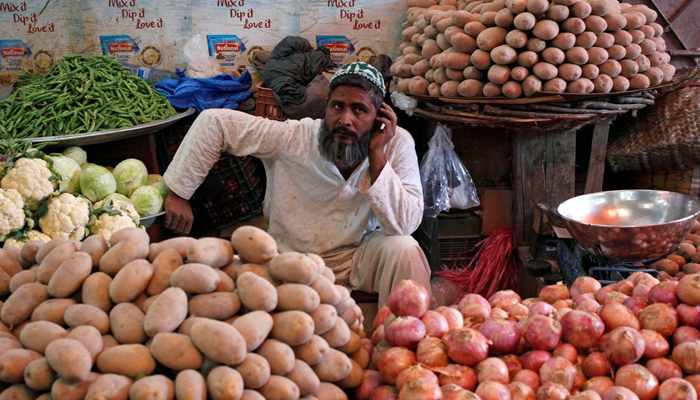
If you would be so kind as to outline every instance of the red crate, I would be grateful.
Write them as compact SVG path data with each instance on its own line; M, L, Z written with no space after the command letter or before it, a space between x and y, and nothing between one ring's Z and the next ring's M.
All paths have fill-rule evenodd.
M278 103L272 90L264 87L261 84L257 86L257 100L255 112L255 115L274 120L283 121L287 120L288 118Z

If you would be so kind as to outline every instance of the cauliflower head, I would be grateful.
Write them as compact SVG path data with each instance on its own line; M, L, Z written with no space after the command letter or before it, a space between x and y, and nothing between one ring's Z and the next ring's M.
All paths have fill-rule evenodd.
M0 189L0 236L7 235L14 231L22 229L25 224L24 202L21 194L17 190L11 189Z
M0 182L1 189L13 189L19 192L22 196L25 202L36 205L44 199L48 197L55 191L57 186L56 177L49 167L48 163L44 160L40 158L20 158L14 161L14 165L8 168L7 172Z
M102 236L109 244L112 235L118 231L127 228L138 227L140 222L139 215L133 205L129 202L113 199L106 202L102 201L95 203L93 213L93 215L98 214L96 219L92 225L91 233Z
M86 201L81 198L68 193L64 193L51 199L48 204L48 211L39 220L39 225L43 232L53 239L60 238L71 240L82 240L86 235L86 227L89 221L90 215L90 210Z
M23 238L19 239L15 239L11 238L6 240L3 247L5 248L10 247L16 247L21 249L25 244L25 243L30 241L35 240L41 241L45 243L49 242L53 238L39 231L35 230L29 230Z

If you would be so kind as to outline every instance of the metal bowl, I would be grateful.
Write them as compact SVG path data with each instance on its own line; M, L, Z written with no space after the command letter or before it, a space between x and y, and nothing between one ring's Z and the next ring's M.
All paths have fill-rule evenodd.
M700 211L700 201L687 195L666 191L644 190L623 190L597 193L575 197L560 204L557 209L572 237L586 250L615 262L631 263L657 260L673 252L692 228Z

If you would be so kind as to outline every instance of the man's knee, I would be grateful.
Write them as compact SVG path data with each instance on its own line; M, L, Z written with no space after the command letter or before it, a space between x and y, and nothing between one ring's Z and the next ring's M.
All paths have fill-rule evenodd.
M411 235L402 235L400 236L383 236L381 239L380 245L383 252L390 254L400 254L398 255L409 254L415 252L422 252L418 243Z

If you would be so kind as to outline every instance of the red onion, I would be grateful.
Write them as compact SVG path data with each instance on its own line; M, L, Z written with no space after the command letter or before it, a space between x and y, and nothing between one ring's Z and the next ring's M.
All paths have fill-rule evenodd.
M604 304L605 299L608 295L608 294L612 292L614 288L611 284L607 286L603 287L595 292L594 291L594 296L596 300L600 304Z
M512 382L520 382L525 384L532 388L535 392L540 386L540 379L539 374L530 370L524 369L514 374L516 375L512 378Z
M463 297L458 306L459 310L464 318L464 323L477 323L482 322L489 318L492 307L486 299L477 294L468 294Z
M628 308L622 304L614 301L611 301L602 306L599 313L600 317L605 325L605 330L610 331L616 328L626 326L638 330L640 329L640 325L639 321L633 312Z
M646 366L649 371L657 377L660 382L664 381L671 378L683 378L683 373L680 367L673 361L669 359L665 358L655 358L647 362Z
M691 306L684 303L680 303L676 308L680 325L689 326L696 328L700 328L700 306Z
M610 376L612 372L612 366L602 353L598 352L593 352L586 357L583 362L581 366L584 373L587 377L591 378L603 376Z
M628 298L629 298L629 296L620 292L615 291L611 291L605 298L603 304L605 304L612 301L617 301L617 302L621 303Z
M642 284L639 284L634 287L631 297L640 297L647 298L649 292L651 288L646 285Z
M560 322L564 315L573 310L570 308L563 308L558 310L557 310L554 316L554 320Z
M508 314L510 318L511 317L526 316L530 313L528 307L523 304L519 303L515 303Z
M588 300L592 300L595 301L595 297L593 293L587 293L576 296L573 300L573 304L576 308L581 302Z
M513 354L510 354L497 357L502 360L506 364L508 371L509 375L509 379L512 380L516 373L523 369L522 363L519 357Z
M632 296L632 293L635 286L635 283L627 279L620 281L615 284L615 291L626 295L627 296Z
M465 389L472 391L477 387L477 376L475 371L471 368L463 365L454 364L450 364L445 368L441 369L439 379L439 385L455 384Z
M373 349L374 345L369 338L364 338L360 339L361 346L368 354L372 354Z
M461 364L469 366L473 366L487 357L490 343L482 334L475 330L468 328L463 328L456 330L452 330L445 334L442 339L446 346L448 356L454 361Z
M670 337L674 333L678 326L678 317L674 308L667 304L658 303L649 305L639 312L638 317L642 327L642 329L648 329L656 331L666 338Z
M385 334L386 340L393 346L405 347L413 350L417 345L426 335L426 327L420 319L410 316L405 317L399 317L390 323L386 329Z
M418 343L416 354L418 362L430 367L443 367L448 365L448 357L446 352L445 345L441 340L433 337L427 337Z
M387 316L391 314L391 310L385 305L379 309L375 318L374 317L373 325L373 329L376 330L379 326L383 325Z
M529 351L524 357L523 362L523 368L536 372L539 372L543 364L549 360L553 357L550 352L539 350Z
M475 368L477 375L478 382L482 383L488 380L492 380L506 384L510 381L508 368L503 360L493 357L489 357L477 364Z
M511 290L503 290L495 293L487 300L493 308L497 307L509 312L512 306L517 303L522 301L521 297L518 294Z
M601 399L600 395L596 392L591 390L586 390L588 391L582 391L570 397L569 396L569 400L601 400Z
M437 384L433 384L425 379L417 378L410 381L404 386L402 390L399 390L399 400L418 400L431 399L442 400L442 392Z
M560 282L554 285L549 285L542 288L539 294L539 297L541 300L551 304L559 300L566 300L571 298L571 296L567 287L567 286Z
M691 384L695 388L696 392L700 393L700 375L689 375L682 378L684 379Z
M412 380L417 379L421 379L427 383L438 386L438 378L435 373L428 369L422 367L420 363L408 368L404 370L397 376L395 385L399 393L407 383Z
M629 297L621 303L630 310L636 317L637 313L646 307L648 302L647 302L646 298L638 297Z
M381 377L377 371L369 370L363 370L364 377L360 385L355 389L355 399L360 400L369 400L371 393L382 384Z
M672 356L673 361L677 363L683 370L687 374L700 374L700 341L696 341L694 342L688 342L680 344L673 349Z
M585 276L581 276L575 280L570 289L570 293L572 298L576 299L579 295L584 294L593 293L598 290L602 287L600 283L595 278Z
M529 298L522 300L522 304L529 308L531 305L541 300L537 297L531 297L533 298Z
M563 334L563 340L574 345L576 348L589 348L594 346L598 341L604 332L605 327L601 318L595 314L583 311L573 310L563 316L561 323Z
M436 311L443 315L446 319L448 323L449 330L454 329L458 329L463 327L464 322L462 314L457 309L450 307L441 306L436 309Z
M511 321L515 323L517 328L521 333L525 331L526 330L529 319L529 317L527 316L519 316L517 317L511 318Z
M672 338L674 347L682 343L693 341L700 340L700 332L695 328L687 326L680 326L674 333Z
M507 319L509 316L508 312L500 308L496 307L497 308L492 308L491 315L490 313L490 318L492 318Z
M372 392L370 396L370 400L398 400L398 392L395 387L391 386L380 386Z
M395 384L397 376L403 371L416 363L416 358L414 352L402 347L393 347L386 350L379 358L377 365L380 375L383 381L389 384Z
M463 388L455 384L449 384L447 385L442 385L441 389L443 396L443 400L481 400L474 393Z
M614 382L612 380L609 376L600 376L598 377L594 377L588 380L584 385L582 389L585 391L589 390L594 391L600 395L601 395L608 389L614 386Z
M436 311L428 310L422 315L421 320L425 327L426 332L426 336L430 336L440 338L449 330L449 326L446 318L441 314Z
M561 385L555 383L549 382L545 382L537 391L537 400L563 400L568 399L570 395L570 391L565 387Z
M559 384L565 387L570 391L574 388L574 382L576 378L577 370L573 364L567 360L561 357L553 357L542 365L539 372L542 382L551 382Z
M477 388L475 393L483 400L511 400L510 393L508 389L504 384L494 381L487 381L480 384Z
M573 392L577 392L577 391L581 390L587 379L587 378L583 372L580 364L576 365L577 373L574 382L574 387Z
M521 335L519 330L513 322L503 319L489 319L480 327L479 331L487 340L491 341L490 350L491 354L505 354L513 352L519 344Z
M601 394L601 400L640 400L636 394L630 390L626 388L617 386L613 386L605 391L605 392Z
M518 382L513 382L507 385L507 387L511 396L511 400L536 400L536 394L534 390L526 384Z
M640 331L644 339L645 343L644 357L649 359L653 358L657 358L666 356L669 352L670 346L667 340L656 331L648 330L645 329Z
M674 281L664 281L655 286L651 288L647 296L650 304L659 303L665 303L675 307L679 304L679 300L676 291L679 283Z
M659 392L658 400L697 400L698 398L697 392L692 384L680 378L671 378L662 383Z
M638 281L638 284L642 284L647 286L650 288L660 283L660 281L650 275L647 276L642 278Z
M410 280L401 280L391 291L387 300L387 304L392 313L397 316L411 316L419 319L429 308L430 302L430 295L427 289L417 282Z
M554 307L550 304L544 301L540 301L535 303L530 306L528 316L540 315L548 317L551 317L555 311Z
M562 337L562 328L560 323L551 318L540 315L536 315L531 317L530 318L526 331L524 332L524 336L529 345L534 349L543 350L552 350L558 345Z
M576 348L572 345L567 343L563 343L554 348L553 355L556 357L562 357L568 360L573 364L576 364L578 359L578 352Z
M569 299L565 300L558 300L553 303L552 302L552 306L555 310L559 310L565 308L572 308L573 306L573 301Z
M656 377L647 369L644 366L636 364L622 366L615 374L615 385L628 388L636 394L640 400L650 400L655 399L659 389L659 383Z
M598 302L593 299L589 299L579 303L579 304L576 308L576 310L589 312L593 313L597 313L601 306L598 303Z
M691 274L683 277L678 284L676 295L680 298L680 300L687 304L692 306L696 306L700 305L700 274Z
M385 318L384 323L384 330L386 330L386 329L390 323L394 321L397 317L397 316L393 314L390 314Z
M390 344L384 340L374 346L372 354L372 363L375 367L378 366L379 360L379 359L384 352L390 348L392 348Z
M374 345L378 345L377 344L385 339L385 329L384 325L381 325L373 332L371 340Z
M633 363L637 361L643 356L645 349L645 340L641 333L629 327L621 327L615 329L608 334L600 341L600 347L608 360L614 365L621 366Z

